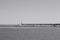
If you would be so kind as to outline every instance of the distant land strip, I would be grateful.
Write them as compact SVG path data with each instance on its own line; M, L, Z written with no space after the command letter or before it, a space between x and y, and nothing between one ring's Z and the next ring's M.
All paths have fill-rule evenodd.
M11 24L7 25L9 24L0 24L0 27L60 27L60 24L20 24L22 25L19 24L15 25Z

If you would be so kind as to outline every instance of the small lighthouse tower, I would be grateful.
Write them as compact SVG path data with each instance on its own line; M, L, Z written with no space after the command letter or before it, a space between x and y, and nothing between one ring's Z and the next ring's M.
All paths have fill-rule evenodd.
M22 24L22 19L21 21L21 26Z

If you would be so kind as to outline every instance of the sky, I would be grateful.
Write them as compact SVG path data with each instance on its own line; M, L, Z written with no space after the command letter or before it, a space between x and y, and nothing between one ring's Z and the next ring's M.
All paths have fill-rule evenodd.
M0 0L0 24L20 24L22 20L22 23L60 23L60 0Z

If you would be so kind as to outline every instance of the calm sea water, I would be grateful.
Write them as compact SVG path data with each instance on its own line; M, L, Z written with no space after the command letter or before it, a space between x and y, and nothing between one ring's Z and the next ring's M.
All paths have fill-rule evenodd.
M60 28L55 28L43 27L0 27L0 40L60 40Z

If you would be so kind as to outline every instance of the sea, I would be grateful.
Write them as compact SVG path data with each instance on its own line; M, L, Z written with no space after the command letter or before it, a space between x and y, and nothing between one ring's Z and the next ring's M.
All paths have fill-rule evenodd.
M0 40L60 40L60 28L48 27L0 27Z

